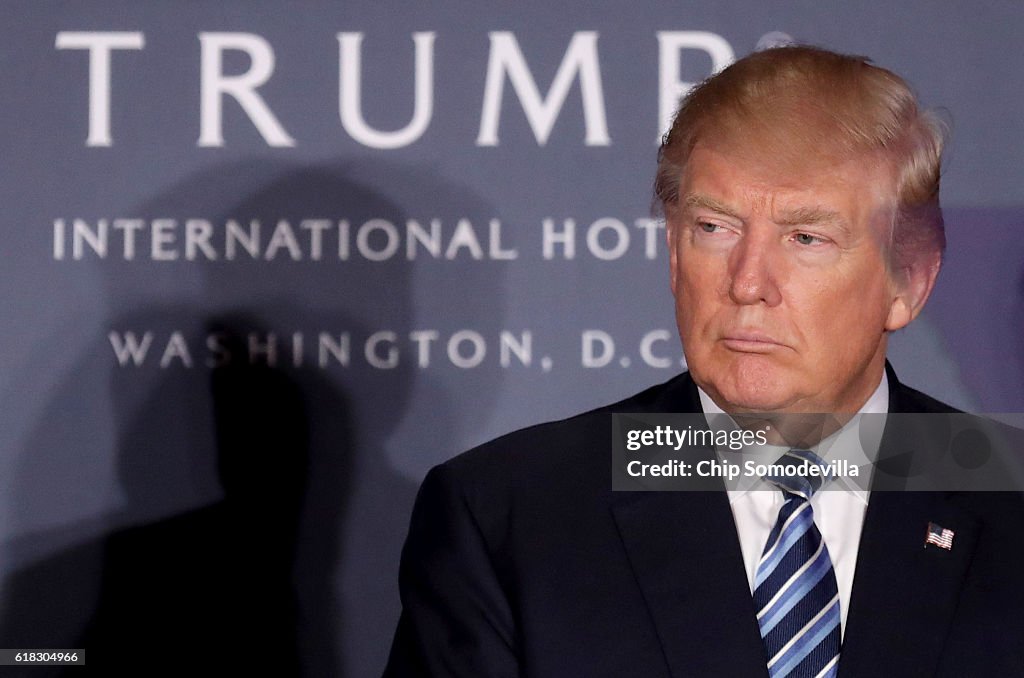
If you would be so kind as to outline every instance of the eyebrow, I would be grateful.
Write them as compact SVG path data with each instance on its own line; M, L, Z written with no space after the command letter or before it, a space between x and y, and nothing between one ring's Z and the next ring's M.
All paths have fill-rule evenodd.
M720 202L708 196L700 194L688 194L684 201L684 206L688 208L695 207L703 208L738 219L743 219L737 212Z
M839 226L844 226L844 220L840 214L836 211L820 207L799 207L789 210L783 210L777 223L790 226L797 225L811 225L825 223L830 223Z
M826 224L839 228L845 232L849 232L846 222L839 212L827 208L816 206L805 206L782 211L776 223L782 226L793 226ZM688 194L684 201L685 207L690 208L695 207L708 209L714 212L742 220L742 216L735 210L713 198L702 194Z

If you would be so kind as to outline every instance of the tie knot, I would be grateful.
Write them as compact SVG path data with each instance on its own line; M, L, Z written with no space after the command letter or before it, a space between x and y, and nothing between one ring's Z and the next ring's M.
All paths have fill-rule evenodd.
M794 449L787 452L769 467L769 472L763 477L766 481L775 485L786 494L798 496L808 500L826 483L833 478L832 468L825 461L809 450Z

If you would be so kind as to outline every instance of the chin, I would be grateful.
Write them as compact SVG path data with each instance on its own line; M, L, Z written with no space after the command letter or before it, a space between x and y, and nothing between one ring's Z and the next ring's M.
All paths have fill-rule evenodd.
M738 412L774 412L783 410L792 404L794 399L774 388L768 388L761 390L747 387L739 389L719 389L720 397L726 402L721 403L727 411Z
M799 399L796 390L792 385L793 376L786 370L774 365L772 361L759 358L744 358L731 361L724 369L716 370L718 378L711 377L707 380L709 388L704 389L710 393L717 393L721 402L718 404L728 411L771 412L783 410L793 405Z

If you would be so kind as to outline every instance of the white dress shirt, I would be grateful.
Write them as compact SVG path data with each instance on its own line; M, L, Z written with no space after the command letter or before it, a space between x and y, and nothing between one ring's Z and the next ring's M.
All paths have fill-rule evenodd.
M877 456L880 433L866 442L856 422L863 413L882 414L888 412L889 394L887 378L883 372L881 382L853 420L812 449L825 460L845 459L860 467L862 475L853 482L848 478L839 477L832 481L827 491L819 491L811 499L814 521L828 549L836 576L840 599L841 633L845 631L860 538L869 497L869 486L872 463ZM752 592L760 557L784 500L782 492L762 479L744 479L727 488L749 585ZM761 463L772 463L789 448L767 445L738 451L719 451L719 456L741 464L744 459L754 459ZM698 389L705 416L725 414L707 394Z

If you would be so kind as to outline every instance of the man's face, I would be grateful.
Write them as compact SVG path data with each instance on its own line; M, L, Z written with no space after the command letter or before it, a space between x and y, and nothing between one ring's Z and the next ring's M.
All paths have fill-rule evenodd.
M668 223L672 289L676 300L677 321L689 369L696 382L727 412L856 412L878 384L884 365L887 331L904 326L912 316L903 295L888 273L884 249L894 202L894 179L889 166L865 157L830 165L818 159L795 170L754 154L698 145L691 154L682 175L679 204Z

